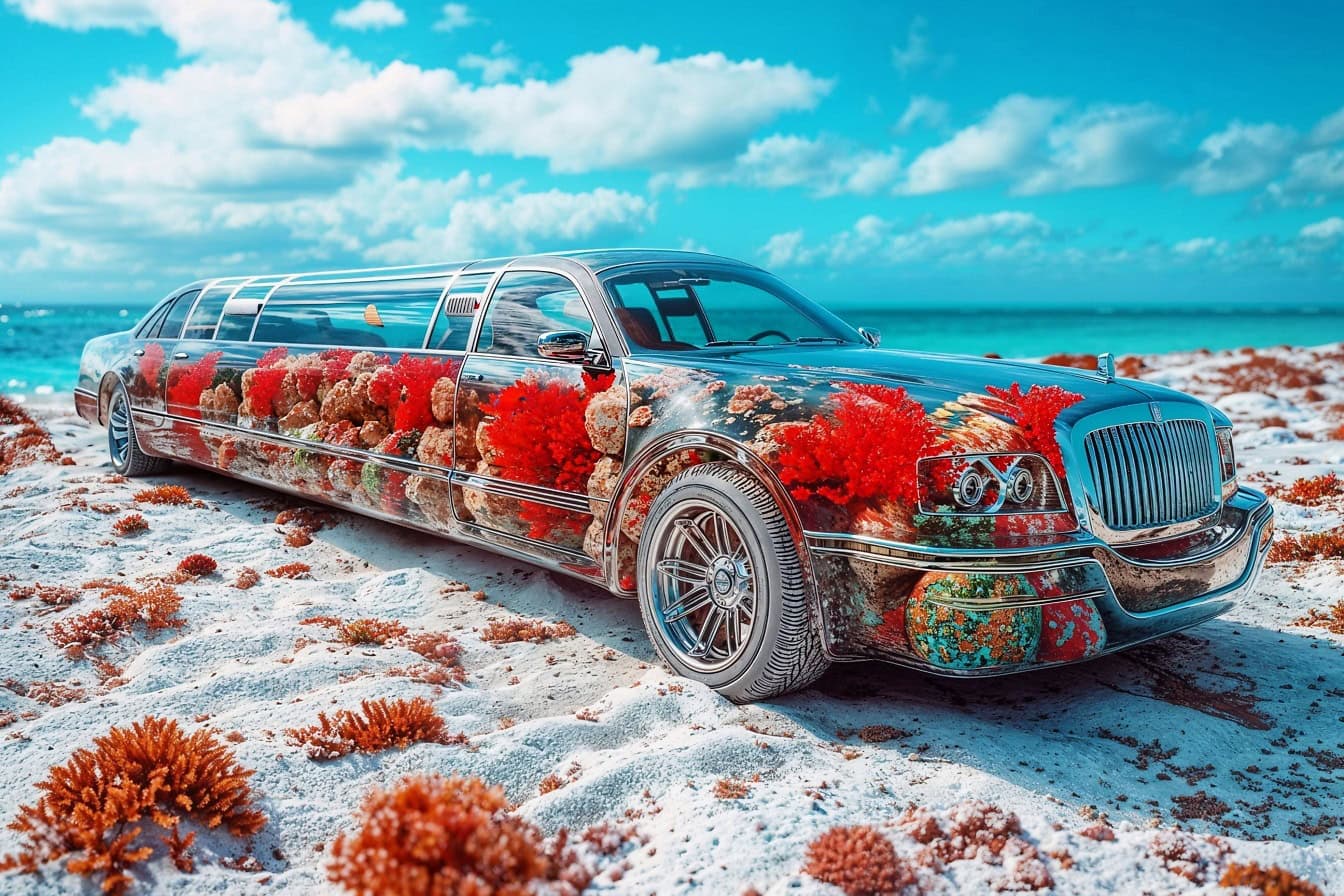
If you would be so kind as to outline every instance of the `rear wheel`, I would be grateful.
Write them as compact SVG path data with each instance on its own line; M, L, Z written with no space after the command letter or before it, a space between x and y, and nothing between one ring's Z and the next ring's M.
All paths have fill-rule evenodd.
M146 455L139 446L129 400L123 385L119 384L114 388L108 407L108 447L110 460L115 471L128 477L135 478L162 472L169 465L166 460Z
M701 464L677 476L653 503L638 546L639 600L644 621L658 654L676 673L702 682L735 702L750 702L806 687L830 666L809 611L809 598L800 559L785 519L768 491L753 477L730 463Z

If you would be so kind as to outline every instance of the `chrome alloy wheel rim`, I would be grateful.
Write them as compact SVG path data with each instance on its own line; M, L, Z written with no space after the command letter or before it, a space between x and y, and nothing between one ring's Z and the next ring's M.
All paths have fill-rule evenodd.
M699 502L688 502L660 522L658 530L653 534L653 555L659 558L653 566L651 588L654 616L664 636L688 666L702 672L717 672L729 666L740 656L749 641L758 611L758 580L742 535L732 521L716 508Z
M131 436L129 411L125 401L119 393L114 397L112 407L109 413L108 438L109 453L115 466L120 467L125 464Z

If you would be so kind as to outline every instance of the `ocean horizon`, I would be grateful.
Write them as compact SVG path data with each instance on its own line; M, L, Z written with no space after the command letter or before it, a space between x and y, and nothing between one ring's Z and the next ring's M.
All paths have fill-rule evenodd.
M1344 339L1344 308L1048 307L1014 308L992 307L870 307L830 304L830 309L854 325L880 329L883 347L971 355L995 354L1011 358L1037 358L1060 352L1095 354L1106 350L1117 355L1289 345L1316 345ZM128 329L148 310L149 305L35 305L0 302L0 391L12 395L45 395L72 390L77 378L79 357L86 341L101 334Z

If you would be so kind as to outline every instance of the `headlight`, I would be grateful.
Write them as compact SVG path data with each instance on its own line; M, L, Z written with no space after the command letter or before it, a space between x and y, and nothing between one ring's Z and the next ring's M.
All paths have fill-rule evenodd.
M1034 514L1067 512L1062 491L1048 463L1039 455L1009 454L984 454L980 455L954 455L923 458L918 463L921 512L931 514Z
M1221 462L1222 483L1236 481L1236 462L1231 427L1216 427L1215 431Z

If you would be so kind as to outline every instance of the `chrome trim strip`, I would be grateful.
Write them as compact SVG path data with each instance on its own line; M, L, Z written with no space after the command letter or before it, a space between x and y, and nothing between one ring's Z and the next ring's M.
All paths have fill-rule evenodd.
M453 470L452 477L453 484L466 488L498 494L523 500L537 502L539 496L544 496L546 500L538 502L585 515L592 515L588 496L559 491L542 486L534 485ZM608 500L595 497L591 499L607 505Z

